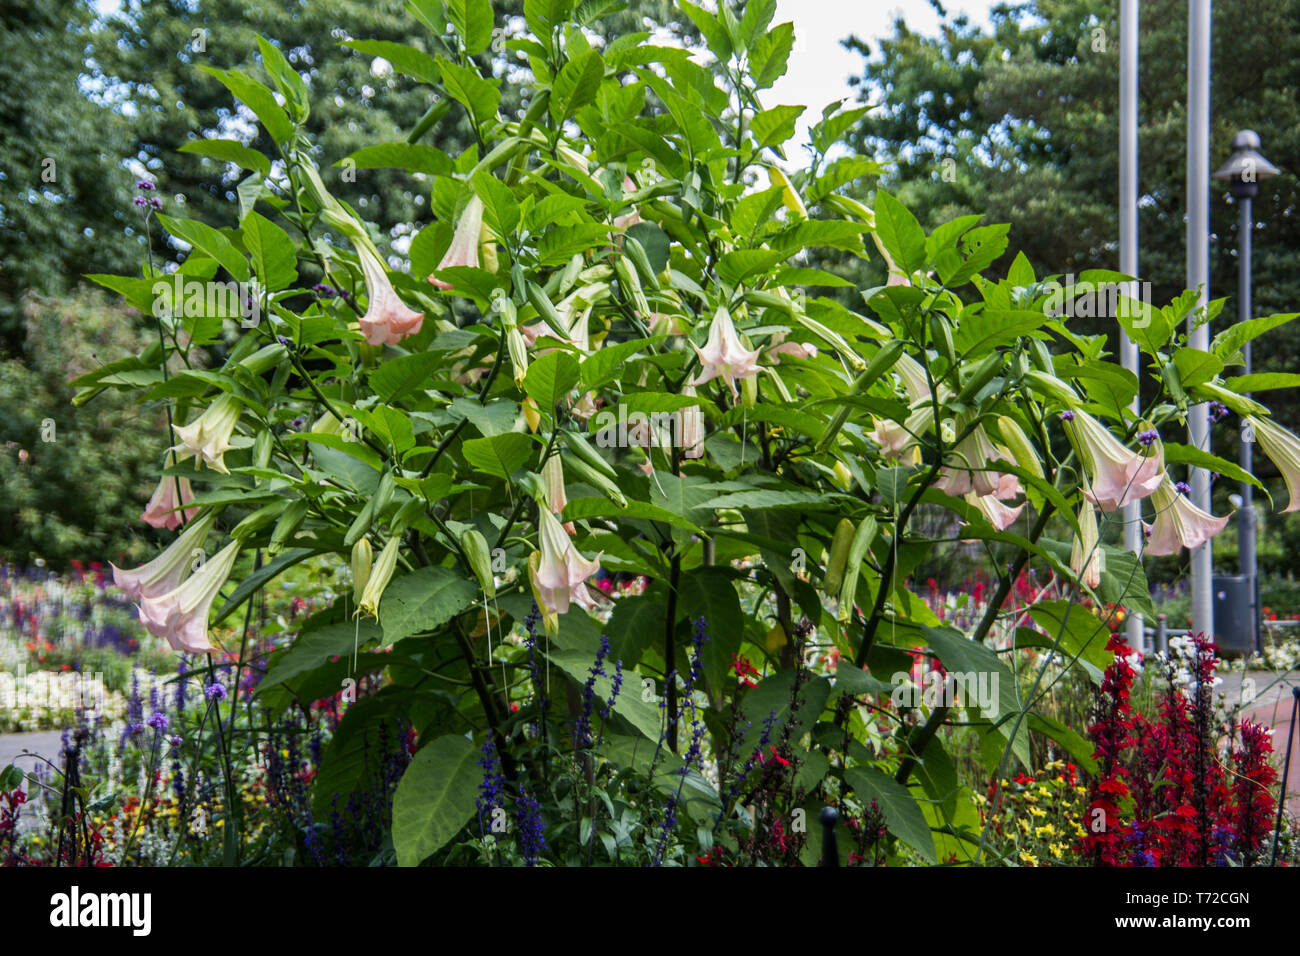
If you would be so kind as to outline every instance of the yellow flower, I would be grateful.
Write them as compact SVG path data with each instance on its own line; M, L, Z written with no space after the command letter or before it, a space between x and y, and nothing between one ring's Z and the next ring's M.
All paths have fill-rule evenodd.
M1031 866L1038 866L1038 859L1032 854L1027 851L1021 851L1019 857L1021 861Z
M1052 843L1049 848L1053 856L1059 860L1062 856L1065 848L1064 844L1058 843Z
M1029 812L1035 817L1039 818L1044 817L1048 814L1046 811L1039 807L1031 807Z
M1022 818L1017 820L1017 824L1022 833L1028 834L1030 829L1029 822Z
M1050 797L1051 793L1046 786L1040 785L1038 789L1039 794L1044 797Z
M1050 823L1034 828L1034 835L1039 838L1042 838L1046 836L1054 836L1056 832L1054 826Z

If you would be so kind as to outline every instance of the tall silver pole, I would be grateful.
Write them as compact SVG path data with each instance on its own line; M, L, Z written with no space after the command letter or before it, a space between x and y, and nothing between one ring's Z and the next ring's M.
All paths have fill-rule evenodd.
M1240 573L1247 576L1252 595L1251 615L1251 634L1254 649L1260 650L1259 619L1259 596L1256 539L1256 514L1253 504L1253 486L1244 480L1241 484L1242 505L1238 514L1238 544ZM1252 265L1252 198L1244 195L1240 200L1239 253L1239 318L1243 323L1252 317L1251 285ZM1239 444L1240 466L1248 473L1253 473L1252 446L1243 428ZM1245 374L1252 373L1252 349L1249 340L1243 347Z
M1119 159L1120 167L1119 204L1120 272L1136 277L1138 273L1138 97L1139 23L1139 0L1120 0L1120 98ZM1140 554L1142 543L1140 502L1130 502L1123 507L1125 548ZM1138 375L1138 348L1120 325L1118 329L1121 357L1124 368ZM1130 612L1126 625L1126 639L1131 648L1142 650L1144 633L1142 615ZM1137 296L1137 281L1128 284L1127 294L1133 299ZM1136 395L1130 408L1137 414L1139 401Z
M1187 287L1200 292L1196 307L1189 317L1189 345L1195 349L1209 350L1209 332L1207 324L1192 328L1208 301L1209 205L1209 121L1211 0L1189 0L1187 186ZM1191 554L1193 630L1213 639L1212 564L1211 544L1207 542ZM1188 416L1189 440L1194 447L1209 451L1208 407L1202 403L1191 407ZM1209 473L1203 468L1190 468L1191 501L1203 510L1210 511Z

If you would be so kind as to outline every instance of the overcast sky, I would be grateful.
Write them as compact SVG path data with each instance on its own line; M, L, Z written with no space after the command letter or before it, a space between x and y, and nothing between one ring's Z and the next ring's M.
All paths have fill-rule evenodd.
M902 15L911 31L937 35L939 19L928 0L777 0L776 23L790 21L794 23L795 41L787 74L762 98L765 106L800 104L809 106L801 120L816 120L825 104L852 95L846 78L860 74L863 61L859 54L846 50L839 42L853 33L869 42L874 53L878 46L870 41L893 34L894 21ZM950 15L964 12L975 25L989 25L988 13L995 0L943 0ZM800 124L797 142L806 142L807 121Z

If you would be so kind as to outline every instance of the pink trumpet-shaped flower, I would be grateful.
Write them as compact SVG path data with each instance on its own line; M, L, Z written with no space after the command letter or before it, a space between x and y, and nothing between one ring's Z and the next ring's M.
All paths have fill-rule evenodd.
M805 359L815 358L818 354L818 348L811 344L785 341L785 333L777 333L769 345L767 351L768 358L775 364L779 364L781 356L788 355L794 358Z
M637 207L633 207L631 211L613 219L613 226L620 231L625 231L632 226L643 222L642 218ZM637 184L629 177L625 177L623 188L624 193L634 193L637 189Z
M1230 519L1227 515L1217 518L1195 506L1187 497L1179 492L1166 473L1162 473L1162 481L1150 498L1155 511L1155 524L1146 527L1149 531L1145 552L1154 556L1174 554L1181 548L1195 549L1222 531Z
M191 566L194 550L200 548L212 524L213 516L209 513L196 520L191 521L183 532L154 560L133 570L125 570L112 565L114 583L133 600L158 597L178 587Z
M1129 450L1099 421L1082 411L1073 411L1065 426L1068 437L1079 454L1091 480L1083 493L1104 512L1113 512L1124 504L1148 497L1159 487L1164 475L1163 452L1159 450L1148 456Z
M140 621L152 635L166 639L173 650L199 654L220 649L210 642L208 634L208 622L211 605L229 576L242 543L237 540L229 544L178 587L158 597L145 598L140 608Z
M360 318L360 326L368 344L373 346L397 344L405 337L419 332L422 326L423 313L413 311L401 301L388 278L385 266L366 245L357 246L358 255L366 285L368 298L367 313Z
M1288 506L1279 513L1285 513L1300 510L1300 437L1275 423L1272 419L1249 415L1245 420L1262 449L1282 474L1285 481L1289 497Z
M230 440L242 411L241 403L230 394L223 394L194 421L184 426L173 425L173 430L180 443L171 449L179 457L194 456L196 464L201 460L215 470L225 474L230 474L224 463L224 453L234 448Z
M192 501L194 497L189 479L163 474L141 518L146 523L155 528L167 528L173 531L183 523L191 521L199 512L199 508L187 508L182 511L176 510ZM175 463L174 453L168 452L165 467L172 467ZM177 491L179 485L179 501Z
M761 350L747 351L741 343L729 313L725 307L719 307L711 323L708 339L703 349L694 346L702 366L701 372L690 384L697 387L715 378L724 378L734 401L740 397L735 385L736 380L754 377L760 369L756 362Z
M991 525L999 531L1005 530L1017 520L1025 507L1023 503L1014 508L1004 503L996 494L990 495L978 496L971 492L965 496L968 502L978 508Z
M1007 455L997 448L987 434L981 423L959 442L943 467L934 487L947 494L957 497L973 491L978 497L997 494L1001 474L988 468L989 463L999 460L1009 460ZM966 422L959 422L959 430L965 430Z
M543 614L553 620L556 615L567 613L572 600L586 608L594 607L595 603L583 583L599 569L600 553L593 559L585 559L566 534L560 523L548 508L539 509L540 558L537 562L533 577L534 590Z
M453 267L463 266L476 268L480 267L479 248L483 222L483 202L477 195L473 195L465 207L455 228L451 244L438 266L438 271ZM430 276L429 281L439 289L448 290L452 289L452 283Z

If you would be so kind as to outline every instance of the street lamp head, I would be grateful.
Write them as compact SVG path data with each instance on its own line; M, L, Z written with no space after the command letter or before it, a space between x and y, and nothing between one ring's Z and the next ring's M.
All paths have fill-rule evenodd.
M1260 138L1253 130L1242 130L1235 135L1231 143L1232 152L1226 164L1212 174L1213 178L1229 181L1231 194L1238 198L1251 198L1258 192L1258 182L1275 177L1281 172L1259 153Z

